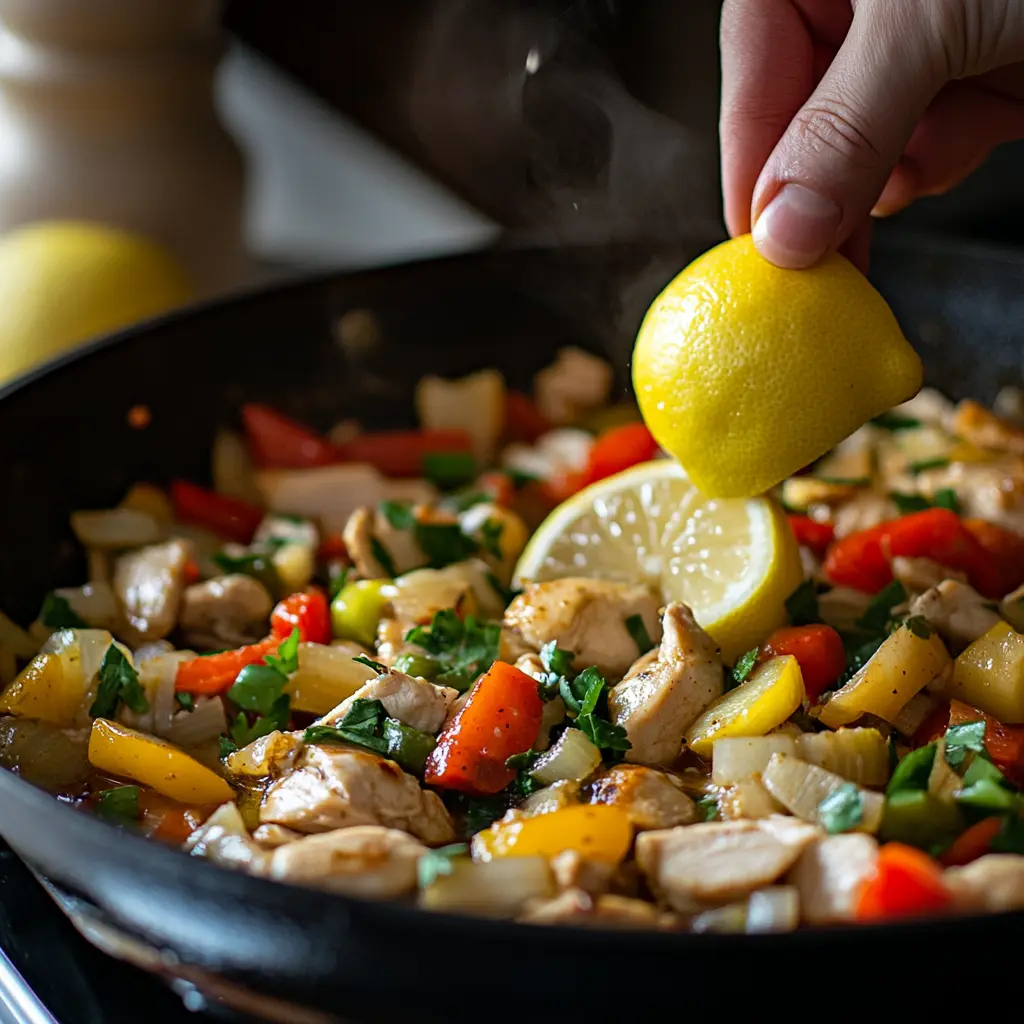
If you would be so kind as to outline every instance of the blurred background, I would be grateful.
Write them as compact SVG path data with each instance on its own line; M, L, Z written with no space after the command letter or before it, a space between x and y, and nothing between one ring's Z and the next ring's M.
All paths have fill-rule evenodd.
M718 170L718 0L335 0L0 0L0 380L84 339L188 303L323 269L355 268L497 244L590 244L610 241L723 236ZM1024 207L1020 186L1024 147L1002 149L966 184L945 197L923 201L885 226L885 230L928 230L1004 242L1018 239Z

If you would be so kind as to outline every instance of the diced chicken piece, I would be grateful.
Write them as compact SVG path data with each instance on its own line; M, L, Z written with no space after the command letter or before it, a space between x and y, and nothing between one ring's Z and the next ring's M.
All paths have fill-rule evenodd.
M427 560L415 540L414 532L410 529L397 530L380 511L371 507L359 507L350 516L343 532L343 539L347 550L360 576L367 579L389 578L423 565ZM381 549L391 560L391 565L384 565L376 556Z
M604 360L573 346L558 351L555 363L536 373L534 380L534 393L539 410L552 424L560 425L576 421L583 412L601 407L607 402L613 382L613 368Z
M753 819L763 819L779 813L785 813L784 809L764 786L758 777L751 777L729 787L719 798L719 811L723 820Z
M271 855L267 872L269 877L281 881L358 897L377 898L393 897L412 892L417 886L417 863L427 848L408 833L375 825L363 825L307 836L279 847Z
M954 434L980 448L1019 455L1024 455L1024 430L1010 424L976 402L971 400L964 400L958 404L952 418L950 426Z
M983 910L995 912L1018 910L1024 909L1024 857L1016 854L996 854L985 855L965 866L946 869L944 880L952 892L958 905L967 910Z
M786 817L779 816L756 821L711 822L642 833L636 839L636 860L653 892L680 912L691 913L708 903L720 903L740 898L755 890L772 884L791 868L807 845L823 834L817 827Z
M995 523L1015 532L1024 534L1024 462L1020 457L1010 456L991 462L978 463L954 462L946 467L926 471L919 475L918 482L921 493L933 499L937 491L948 488L954 491L962 513L965 517L982 519Z
M620 678L637 656L637 646L626 625L626 619L639 614L652 640L660 640L661 626L658 620L658 601L651 589L645 586L579 578L564 578L554 581L529 585L511 603L505 613L504 626L510 646L519 654L539 651L547 642L556 641L560 649L575 652L574 666L578 671L593 665L608 677Z
M551 867L556 883L561 890L579 889L589 894L594 895L605 892L609 889L614 871L614 866L609 863L585 859L576 850L566 850L551 859Z
M788 882L798 888L803 919L812 924L825 924L850 919L853 915L855 901L860 885L874 869L878 852L878 842L871 836L861 833L849 833L826 837L807 846L788 876Z
M302 838L304 834L279 825L269 824L262 824L254 831L252 838L265 849L274 849Z
M836 510L833 517L833 524L836 538L841 538L853 533L872 528L883 522L896 518L898 514L896 506L886 495L868 491L857 495Z
M425 680L392 670L386 674L371 680L317 722L323 725L336 725L343 720L356 700L380 700L389 716L412 728L433 734L440 731L446 719L449 707L459 694L456 689L436 685Z
M223 804L197 829L191 833L184 845L185 850L195 856L202 856L223 867L245 870L254 874L263 874L269 861L269 853L261 847L250 837L237 806L234 802Z
M410 833L427 844L438 845L454 840L455 832L449 815L437 794L422 789L416 779L402 771L394 762L364 751L332 746L328 748L311 745L306 747L295 768L272 784L266 792L260 811L261 823L279 824L303 832L322 832L358 825L380 825Z
M947 580L955 580L966 584L967 574L946 567L937 562L927 558L914 558L898 556L892 559L892 570L895 579L899 581L910 594L921 594Z
M168 635L175 627L184 586L184 569L193 552L191 542L175 539L165 543L151 546L117 557L113 573L113 585L115 593L122 606L128 627L125 637L126 641L136 646L144 642L160 639Z
M698 818L696 805L684 791L680 782L674 777L658 770L637 765L623 765L614 766L593 782L589 788L590 802L619 806L626 811L634 827L638 830L664 829L693 822Z
M985 599L967 584L953 580L946 580L915 599L911 604L911 615L924 617L930 626L954 647L963 649L1001 621L1001 617Z
M563 924L627 930L675 930L681 928L682 922L677 915L662 911L647 901L618 895L606 894L595 897L581 889L569 889L555 897L533 902L517 920L535 924Z
M665 610L662 622L663 638L659 648L640 658L621 681L610 692L608 705L613 722L626 730L631 746L625 758L632 762L670 766L680 753L684 731L724 690L724 670L717 645L697 624L690 610L684 604L673 602Z
M179 615L179 625L189 646L202 650L236 647L254 642L266 634L268 620L273 607L272 597L262 583L251 577L239 573L209 580L186 587L183 593Z

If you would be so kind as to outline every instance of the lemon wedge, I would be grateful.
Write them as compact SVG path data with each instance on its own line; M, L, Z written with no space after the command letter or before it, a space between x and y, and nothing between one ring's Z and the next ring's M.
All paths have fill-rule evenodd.
M781 508L770 498L712 500L697 491L681 467L673 461L661 459L634 467L586 488L555 509L535 532L515 568L514 585L579 576L626 582L647 582L659 589L664 602L684 602L722 649L723 658L730 663L786 622L785 600L803 578L798 546Z

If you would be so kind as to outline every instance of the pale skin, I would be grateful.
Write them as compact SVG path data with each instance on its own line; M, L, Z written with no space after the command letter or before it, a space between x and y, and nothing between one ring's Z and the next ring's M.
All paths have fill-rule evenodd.
M721 26L723 81L721 115L722 165L726 223L732 236L752 231L759 253L778 266L801 269L812 265L835 247L866 270L872 218L892 215L918 198L947 191L977 168L997 144L1024 137L1024 0L725 0Z

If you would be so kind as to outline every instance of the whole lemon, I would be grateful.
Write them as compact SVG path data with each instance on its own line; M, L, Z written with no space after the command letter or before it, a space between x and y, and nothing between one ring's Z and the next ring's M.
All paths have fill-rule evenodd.
M193 298L194 290L184 270L162 248L139 236L99 224L54 221L31 224L0 237L0 382L7 379L79 343L180 306Z
M780 270L758 254L749 235L729 240L705 253L681 272L655 300L641 325L633 355L633 382L643 417L660 446L680 462L699 491L713 498L749 497L763 492L818 458L868 420L916 394L922 384L922 366L884 299L855 267L839 254L831 254L810 270Z

